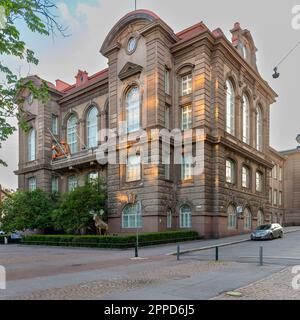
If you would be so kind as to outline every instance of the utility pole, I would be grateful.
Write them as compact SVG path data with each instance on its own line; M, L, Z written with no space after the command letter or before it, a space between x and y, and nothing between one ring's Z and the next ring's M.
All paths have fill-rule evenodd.
M137 0L135 0L135 10L137 10Z

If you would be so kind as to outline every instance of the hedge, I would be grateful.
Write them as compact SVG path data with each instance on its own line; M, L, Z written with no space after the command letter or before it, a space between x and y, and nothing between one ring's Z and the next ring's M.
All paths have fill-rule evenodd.
M6 235L0 235L0 245L5 243L5 236L8 240L8 244L13 244L20 243L21 240L19 239L11 239L10 236Z
M24 237L21 242L22 244L33 245L62 246L79 247L108 248L117 248L121 249L132 248L136 245L136 234L129 234L131 235L107 236L87 236L65 235L29 235ZM139 246L146 246L162 244L196 240L200 238L196 231L177 231L173 232L167 232L147 233L139 234Z

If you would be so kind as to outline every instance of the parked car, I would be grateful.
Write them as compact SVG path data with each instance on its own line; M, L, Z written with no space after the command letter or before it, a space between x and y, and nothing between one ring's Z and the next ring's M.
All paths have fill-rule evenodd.
M251 234L251 240L272 240L276 238L282 238L283 236L283 227L280 225L276 223L272 224L268 224L262 225L255 229Z
M10 234L10 239L15 240L21 240L22 238L22 237L21 233L17 232L14 232Z
M0 235L5 235L6 233L4 231L0 230Z

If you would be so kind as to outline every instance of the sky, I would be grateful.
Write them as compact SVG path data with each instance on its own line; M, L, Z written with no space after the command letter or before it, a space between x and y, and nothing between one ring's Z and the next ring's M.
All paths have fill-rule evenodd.
M299 100L300 88L300 82L298 78L300 73L300 45L279 68L280 78L275 81L272 77L273 69L276 65L295 45L300 39L300 29L293 28L292 20L295 15L292 10L296 5L300 5L300 0L286 0L282 1L266 0L218 0L210 1L188 0L137 0L137 9L147 9L155 12L176 32L202 21L212 30L219 26L227 36L231 38L230 30L238 20L242 27L251 31L257 48L258 67L262 76L279 95L276 103L271 106L271 146L280 151L297 147L295 139L300 130L300 104ZM57 13L59 21L69 28L66 32L69 36L43 37L26 31L23 25L20 25L22 38L26 43L27 47L33 50L40 61L38 66L30 66L15 59L7 61L11 68L16 72L24 74L37 74L54 84L56 79L61 79L69 83L74 83L78 69L82 69L91 74L107 67L107 60L98 52L109 31L120 18L130 11L134 10L134 0L57 0ZM17 189L17 178L13 172L18 166L18 134L16 133L5 142L0 150L0 158L8 163L8 168L0 167L0 184L10 188Z

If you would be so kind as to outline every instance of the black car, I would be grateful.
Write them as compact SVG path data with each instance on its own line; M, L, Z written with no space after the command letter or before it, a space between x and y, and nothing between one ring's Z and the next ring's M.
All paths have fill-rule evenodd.
M276 223L272 223L274 224L270 224L262 225L260 226L251 233L251 240L272 240L276 238L282 238L283 236L283 227L280 225Z

